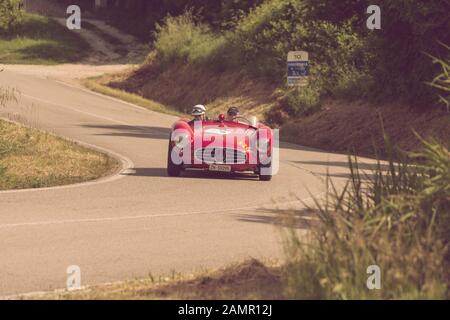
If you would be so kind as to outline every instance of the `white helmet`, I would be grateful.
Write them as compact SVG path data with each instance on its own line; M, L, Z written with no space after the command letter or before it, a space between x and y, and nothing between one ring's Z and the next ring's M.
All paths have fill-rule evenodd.
M194 106L192 110L191 115L196 116L204 115L206 113L206 109L204 105L199 105L201 104Z

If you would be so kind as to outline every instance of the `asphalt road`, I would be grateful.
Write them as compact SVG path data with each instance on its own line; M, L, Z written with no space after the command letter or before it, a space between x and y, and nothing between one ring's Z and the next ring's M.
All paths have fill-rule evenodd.
M0 116L12 118L32 126L109 151L122 160L123 168L117 175L93 182L71 186L45 189L0 192L0 296L65 288L67 266L78 265L81 269L82 286L154 275L169 274L173 271L190 272L209 267L219 267L251 257L266 259L283 258L281 239L272 208L276 207L301 206L294 198L307 199L311 194L318 195L324 190L323 179L328 167L330 174L339 180L346 176L346 156L323 152L289 144L282 144L280 171L270 183L247 177L217 177L206 174L190 174L177 178L168 178L165 173L166 157L169 129L176 117L157 113L42 77L20 74L6 70L0 73L0 86L16 87L21 92L19 104L0 110Z

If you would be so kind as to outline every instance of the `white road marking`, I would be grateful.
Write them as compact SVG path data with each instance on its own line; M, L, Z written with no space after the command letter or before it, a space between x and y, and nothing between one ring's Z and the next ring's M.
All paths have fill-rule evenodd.
M260 209L264 209L264 205L259 205L257 206L251 206L221 210L196 211L183 213L175 213L146 215L130 216L108 217L100 218L78 219L56 220L43 221L29 222L15 223L9 224L0 224L0 229L14 228L18 227L33 226L44 226L53 225L68 224L83 223L116 221L135 220L157 218L184 216L198 215L215 214L227 213L237 211L246 211ZM314 199L313 197L309 197L304 199L298 199L290 201L285 202L282 204L299 203L306 202ZM322 192L315 196L317 197L321 196L325 192Z
M108 121L118 124L128 126L132 126L137 125L131 123L103 116L89 112L85 111L83 111L74 107L63 104L57 103L30 95L23 93L21 95L40 102L55 106L60 107L82 114ZM157 130L146 130L150 133L157 134ZM134 107L138 108L140 107L136 106Z
M148 109L144 107L137 105L131 103L126 101L103 94L81 87L70 84L63 81L58 80L54 80L55 82L72 89L75 89L86 93L92 95L100 97L104 99L107 99L115 102L129 106L139 110L154 114L155 115L159 115L170 116L174 118L174 121L178 119L179 119L179 117L173 116L168 114L162 113ZM151 101L156 104L158 103L153 101Z
M59 103L55 103L51 101L44 99L43 99L26 94L22 93L22 96L24 96L37 101L48 104L53 105L58 107L62 107L73 111L78 113L87 115L104 120L105 120L119 124L128 126L132 124L126 122L102 116L92 113L80 110L70 106L61 104Z

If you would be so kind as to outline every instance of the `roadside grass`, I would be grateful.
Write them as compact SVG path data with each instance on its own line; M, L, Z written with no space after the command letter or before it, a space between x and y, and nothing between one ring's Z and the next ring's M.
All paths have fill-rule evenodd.
M130 93L126 91L119 89L113 88L104 83L102 77L93 77L91 78L85 79L81 82L85 87L95 92L119 99L124 101L130 103L143 107L149 110L166 114L182 117L186 117L186 114L170 108L164 105L151 100L145 98L137 94Z
M15 297L21 299L70 300L102 300L129 299L138 300L167 299L186 300L213 299L267 300L284 299L283 290L285 283L285 276L282 268L273 264L269 266L265 263L252 259L239 264L230 265L218 270L204 270L188 275L173 273L169 276L157 277L150 275L144 279L139 279L122 282L93 286L74 291L64 291Z
M18 24L6 34L0 35L0 62L6 64L40 64L49 65L79 61L86 57L90 50L89 44L82 39L75 31L71 31L50 18L31 14L25 14Z
M109 156L89 149L53 135L0 119L0 190L48 187L83 182L103 177L116 171L119 165L117 161Z
M328 177L327 184L327 195L325 200L317 202L312 209L316 210L318 218L307 238L300 238L293 228L285 233L288 282L288 296L297 299L450 299L450 151L434 140L422 140L423 148L420 152L406 154L394 148L386 136L386 146L389 151L388 171L382 171L380 163L375 171L365 174L359 169L356 158L349 157L350 178L343 189L337 188ZM368 268L375 265L379 267L381 289L369 291L367 284L372 273ZM295 211L290 218L295 219Z

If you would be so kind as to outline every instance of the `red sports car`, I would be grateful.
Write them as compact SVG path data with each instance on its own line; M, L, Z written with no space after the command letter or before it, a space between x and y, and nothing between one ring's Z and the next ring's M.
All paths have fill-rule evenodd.
M220 115L217 120L203 120L191 121L184 119L179 120L173 125L169 143L168 153L167 170L169 176L179 176L184 169L223 172L251 172L258 175L260 180L267 181L271 180L273 173L272 167L273 161L274 139L273 130L266 125L249 120L244 117L239 117L232 121L226 121L224 115Z

